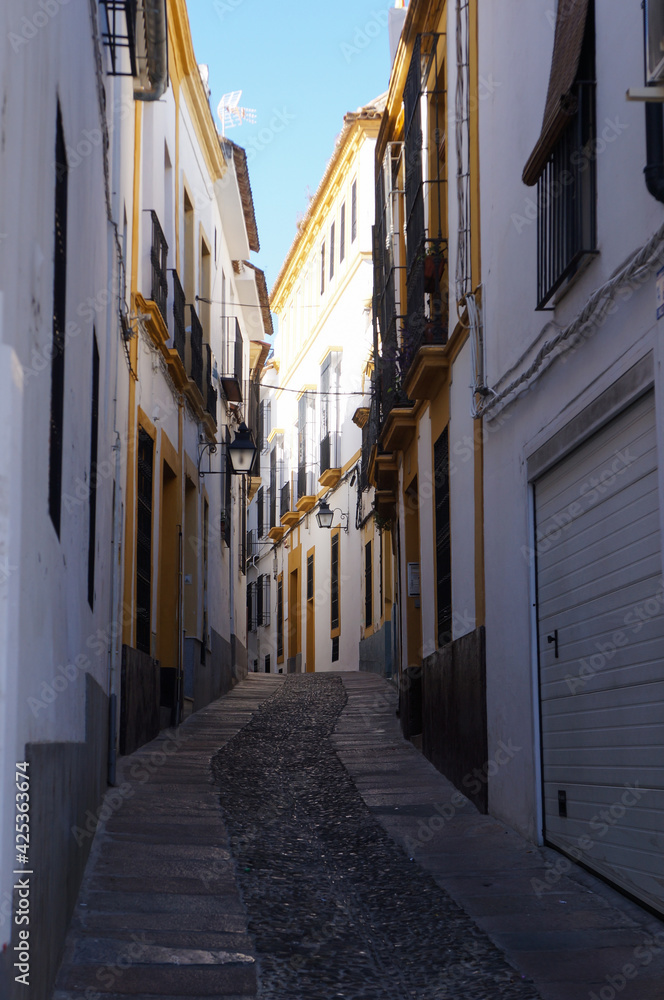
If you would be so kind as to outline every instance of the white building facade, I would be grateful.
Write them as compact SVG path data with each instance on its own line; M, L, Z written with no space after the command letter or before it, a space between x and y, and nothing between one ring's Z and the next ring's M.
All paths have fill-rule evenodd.
M489 758L504 743L518 748L508 766L497 768L489 784L489 810L533 839L545 840L656 909L664 910L661 860L664 849L664 768L662 762L664 611L661 544L664 449L660 270L664 264L664 188L661 163L662 105L626 100L628 89L643 87L643 6L636 0L549 4L538 2L479 5L479 62L482 78L499 82L480 105L481 208L488 396L484 403L487 692ZM515 60L514 38L527 39Z
M373 221L373 152L383 104L380 100L346 117L335 151L271 293L271 307L280 320L273 353L264 371L261 395L261 486L249 510L250 550L253 554L248 596L249 662L259 671L297 672L360 668L392 673L392 550L389 532L379 532L373 513L373 494L366 477L368 449L363 447L363 428L368 420L372 365L371 300L372 292L371 229ZM321 502L331 510L331 527L318 526Z

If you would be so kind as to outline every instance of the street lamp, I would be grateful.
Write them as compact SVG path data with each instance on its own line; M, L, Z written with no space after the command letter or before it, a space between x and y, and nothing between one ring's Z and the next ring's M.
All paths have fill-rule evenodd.
M234 439L228 446L228 454L231 464L233 473L238 474L245 474L249 473L253 465L257 449L252 437L251 433L244 422L239 426Z
M347 534L349 530L348 525L348 513L342 512L340 508L331 509L325 498L320 502L316 517L318 526L322 528L331 529L335 512L339 511L342 524L341 526Z

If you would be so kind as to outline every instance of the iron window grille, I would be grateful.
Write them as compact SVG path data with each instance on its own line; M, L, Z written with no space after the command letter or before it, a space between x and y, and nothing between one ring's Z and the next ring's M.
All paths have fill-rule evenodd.
M167 266L168 246L156 212L151 209L152 236L150 256L151 268L151 299L157 304L165 324L168 325L167 306L168 293Z
M231 524L232 490L233 473L228 448L230 441L230 429L227 425L223 427L223 438L221 460L223 474L221 478L222 504L220 519L220 526L221 536L226 546L230 548L231 540Z
M448 302L445 277L447 269L445 149L445 87L444 34L424 33L417 36L404 90L404 110L405 138L404 145L407 289L407 318L403 333L402 368L406 372L422 344L446 344L448 329ZM422 127L422 112L426 103L425 132Z
M351 187L351 244L357 239L357 181L354 180Z
M434 444L434 489L435 511L436 577L437 628L438 645L441 646L451 641L452 617L451 566L450 490L449 479L449 450L448 429L446 428Z
M577 271L586 257L597 253L596 232L596 164L595 140L596 134L595 81L587 80L577 82L577 110L558 141L538 181L537 190L538 215L537 220L538 310L543 310L563 283Z
M321 246L321 264L320 287L320 291L321 297L324 293L325 289L325 243L323 242Z
M307 601L313 601L314 597L314 555L310 554L307 558Z
M257 609L258 607L257 619L259 627L266 627L270 625L271 621L270 603L271 581L269 574L261 574L258 579L257 584Z
M268 441L269 435L271 431L271 400L262 400L260 406L260 439L263 453L267 452L269 446Z
M137 76L136 43L137 0L101 0L101 4L104 9L106 26L106 30L102 32L102 42L108 50L110 58L110 76ZM123 52L128 55L129 69L126 68L126 62L123 58Z
M190 307L190 326L189 330L190 354L189 376L198 388L202 396L203 392L203 330L194 306Z
M331 281L334 277L335 259L335 222L332 222L330 230L329 260L329 275Z
M52 339L51 386L49 437L49 472L48 493L49 513L56 532L60 538L62 495L62 468L64 425L65 341L66 306L68 190L68 167L65 138L60 108L58 103L56 123L54 240Z
M331 661L336 663L339 659L339 636L337 636L332 639L332 648Z
M257 593L256 582L252 582L247 585L247 611L249 632L257 632L258 620Z
M344 260L345 256L346 226L346 203L343 201L340 211L340 221L339 244L339 257L340 265Z
M250 529L247 534L247 558L251 559L259 554L258 537L258 529Z
M277 659L283 658L284 652L284 615L283 592L283 578L279 578L277 585Z
M177 271L174 269L171 270L173 290L173 338L174 346L178 353L183 364L185 363L186 339L185 308L185 294L180 281Z
M334 630L340 628L339 593L339 533L335 532L332 536L331 541L331 575L330 598L331 622L331 629Z
M277 459L276 446L270 451L269 508L269 529L273 528L277 526L277 498L278 494L277 479Z
M258 490L256 495L257 517L258 527L257 529L259 538L264 538L266 533L264 529L264 507L265 491L262 485Z
M365 546L365 627L370 627L373 619L373 604L372 581L373 570L372 563L372 542L368 541Z
M153 464L154 447L152 439L146 431L140 428L138 438L137 472L137 523L136 546L136 648L141 651L150 654L151 650L151 593Z

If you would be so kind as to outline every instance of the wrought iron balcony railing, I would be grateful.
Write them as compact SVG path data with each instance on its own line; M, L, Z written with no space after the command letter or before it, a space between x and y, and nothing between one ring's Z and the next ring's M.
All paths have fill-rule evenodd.
M340 433L335 431L329 431L322 439L320 443L320 471L321 475L328 470L339 468L341 464L340 459L340 454L341 450L340 443Z
M177 351L184 365L185 363L186 341L185 308L185 295L176 270L174 268L171 272L172 276L173 294L173 333L174 347Z
M203 331L194 306L190 306L190 313L189 344L190 348L189 355L189 366L188 375L194 382L203 396Z
M296 485L297 495L293 498L294 504L301 498L305 496L315 496L318 490L316 475L314 470L305 466L299 466L296 481Z
M285 482L281 488L280 495L280 517L291 510L291 493L290 482Z
M216 423L217 421L217 393L212 383L212 355L209 343L204 345L205 353L205 376L206 398L206 409Z
M222 317L222 352L220 378L227 399L232 402L241 402L243 398L242 386L243 370L243 340L238 320L234 317Z
M152 229L152 236L150 256L151 268L151 299L157 304L165 324L168 325L167 308L168 291L167 270L167 264L168 246L156 212L152 209L151 213Z

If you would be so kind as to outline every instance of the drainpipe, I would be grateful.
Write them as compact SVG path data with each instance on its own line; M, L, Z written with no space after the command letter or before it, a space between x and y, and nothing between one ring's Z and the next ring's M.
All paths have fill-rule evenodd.
M159 100L165 91L168 83L168 54L166 0L144 0L145 29L147 53L147 71L150 83L150 88L146 90L134 90L134 98L141 101L152 102Z

